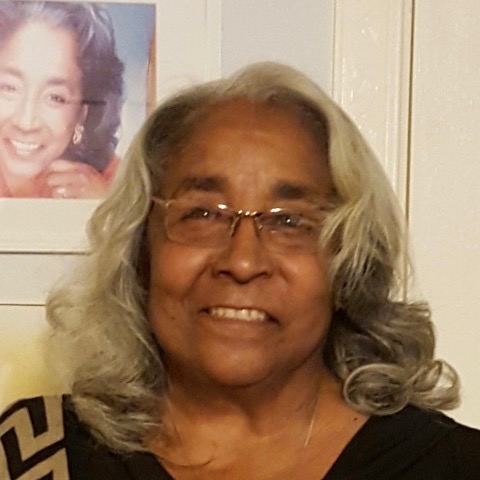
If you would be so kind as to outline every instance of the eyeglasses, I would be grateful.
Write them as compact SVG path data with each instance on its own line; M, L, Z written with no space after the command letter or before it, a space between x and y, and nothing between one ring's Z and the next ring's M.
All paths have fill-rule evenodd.
M151 199L163 209L163 222L166 236L169 240L181 244L209 248L217 248L224 247L235 233L242 219L249 218L253 220L256 233L267 250L280 253L296 252L304 253L317 251L319 237L325 214L325 209L319 208L313 208L300 212L279 208L274 208L266 212L235 210L223 204L211 205L194 200L180 199L165 200L157 197Z

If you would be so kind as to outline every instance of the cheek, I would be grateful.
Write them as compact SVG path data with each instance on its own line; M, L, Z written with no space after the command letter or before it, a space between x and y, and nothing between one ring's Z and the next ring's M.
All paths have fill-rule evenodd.
M150 276L148 310L148 315L153 328L158 335L160 329L180 329L189 324L189 319L194 312L193 292L198 284L200 278L208 268L209 264L208 251L193 248L162 240L150 243L151 258L150 265Z
M206 268L207 260L205 253L201 251L184 246L171 243L168 241L151 249L150 276L150 296L171 296L180 299L186 297L195 284L196 280Z
M166 242L162 245L157 245L151 249L150 276L148 308L148 317L153 332L162 350L178 358L183 357L187 351L191 350L193 341L192 336L190 319L194 313L194 308L191 295L198 278L206 268L206 262L205 254L180 245Z
M53 135L56 139L58 143L62 143L66 146L72 139L76 122L63 123L63 124L59 122L59 119L54 119L54 121L47 121L46 123L48 124Z
M309 305L323 303L330 300L331 295L328 272L328 259L323 255L316 257L304 257L296 262L286 266L289 270L289 274L290 278L295 280L291 282L295 287L299 294L303 296L305 305Z
M15 107L15 102L10 102L0 99L0 123L3 123L9 120L15 113L16 105Z
M58 141L64 143L65 147L71 141L76 123L82 123L82 110L76 109L73 111L67 111L60 115L59 112L46 112L43 118L44 122L49 128L53 135L57 137Z
M285 295L289 301L285 303L292 316L298 319L295 327L298 331L307 332L310 330L310 334L315 337L314 332L319 333L329 327L332 310L331 291L328 276L328 264L326 259L322 258L318 259L314 257L310 258L305 257L304 259L287 265L288 271L286 274L290 278L289 287L290 291Z

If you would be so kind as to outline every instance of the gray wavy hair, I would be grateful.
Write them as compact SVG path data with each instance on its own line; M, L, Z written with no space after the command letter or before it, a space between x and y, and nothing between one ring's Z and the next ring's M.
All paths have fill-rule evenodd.
M325 361L330 370L342 381L344 398L353 408L369 414L386 415L400 410L408 403L424 408L445 409L455 406L458 399L458 380L455 371L447 364L434 358L434 333L427 305L401 299L401 279L404 275L404 231L395 196L382 169L356 127L343 111L303 74L280 64L264 63L250 66L231 77L189 88L160 105L147 121L130 147L120 173L109 195L96 211L87 228L92 249L73 281L55 290L47 301L47 315L54 329L54 336L70 358L72 398L78 415L88 425L99 440L119 451L144 450L144 439L163 424L161 401L167 391L165 370L146 315L149 257L145 241L145 224L151 205L151 197L160 187L165 159L172 159L186 144L208 107L231 99L242 98L284 108L298 116L314 138L323 139L327 132L329 164L334 184L333 207L327 218L320 242L329 243L333 252L330 272L334 303L334 314L325 349Z

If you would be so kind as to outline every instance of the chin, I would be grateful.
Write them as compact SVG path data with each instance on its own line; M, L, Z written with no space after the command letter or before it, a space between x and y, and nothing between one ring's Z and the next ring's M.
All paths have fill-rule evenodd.
M238 388L256 386L269 381L275 374L277 370L275 362L262 356L256 355L249 355L242 351L242 354L236 355L226 355L220 357L205 359L204 363L200 361L197 364L200 370L200 374L214 384L228 388Z
M41 173L46 167L46 165L40 164L33 164L26 161L23 164L20 160L15 162L5 162L5 164L9 173L17 177L27 179L35 177Z
M255 370L243 368L240 368L227 371L220 371L210 372L209 376L211 380L218 384L218 386L223 386L229 388L243 388L250 387L261 384L269 379L271 372L264 369L259 369Z

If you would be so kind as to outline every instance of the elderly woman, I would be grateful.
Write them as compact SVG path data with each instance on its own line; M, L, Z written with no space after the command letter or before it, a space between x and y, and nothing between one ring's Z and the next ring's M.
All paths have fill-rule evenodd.
M94 198L104 196L119 161L114 155L123 89L123 64L117 56L111 20L104 8L88 3L9 1L0 3L0 197Z
M131 147L123 171L106 201L99 207L90 224L91 253L74 280L52 294L48 303L48 316L64 355L68 356L72 394L61 398L36 398L17 403L6 412L1 430L8 479L36 470L30 477L84 479L267 480L478 479L480 470L480 432L458 424L437 411L458 403L457 374L446 363L434 359L434 337L427 305L405 301L399 291L404 241L397 205L384 173L352 122L318 87L299 73L277 64L251 66L233 77L191 88L168 100L153 113Z

